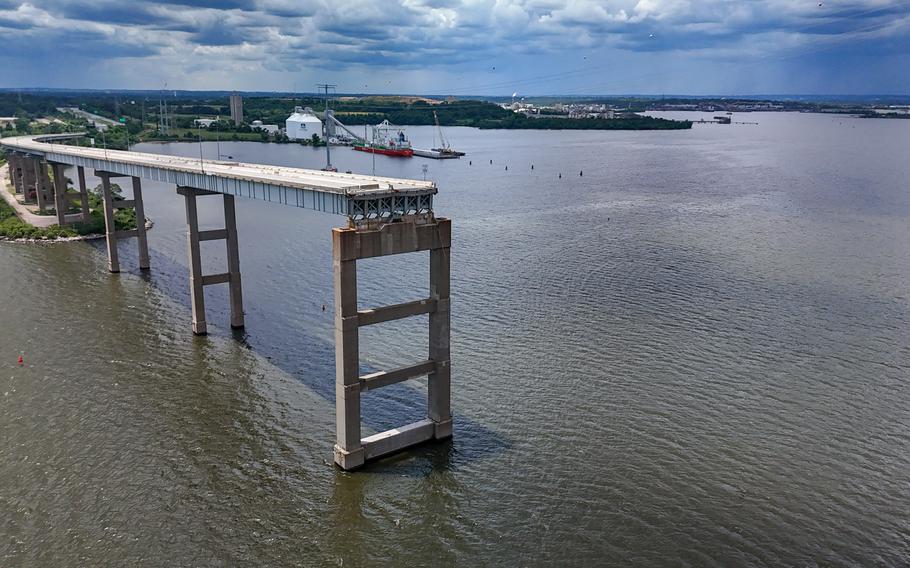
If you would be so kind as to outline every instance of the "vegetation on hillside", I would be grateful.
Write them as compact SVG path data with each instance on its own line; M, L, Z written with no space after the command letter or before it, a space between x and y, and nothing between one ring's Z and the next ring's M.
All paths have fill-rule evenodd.
M167 104L170 129L166 135L158 131L160 106L158 98L90 93L77 97L73 93L21 95L22 104L13 93L0 93L0 113L17 116L14 132L62 132L75 129L87 130L95 140L95 145L124 150L128 142L163 141L215 140L290 142L284 134L270 134L251 126L253 121L282 126L294 107L309 107L318 113L325 109L325 100L317 97L245 97L243 102L245 123L238 125L229 120L228 97L167 97ZM415 97L340 97L331 104L336 116L350 126L376 124L384 120L401 125L434 125L434 111L441 125L513 129L670 129L691 128L690 122L635 116L605 119L529 118L493 103L480 100L452 100L438 103ZM55 110L65 106L77 106L83 110L118 121L121 125L110 128L103 134L96 131L86 120ZM58 118L67 124L38 124L31 120L39 116ZM198 118L218 118L209 128L196 128L193 121ZM293 142L312 145L311 139ZM6 129L13 133L13 124Z
M0 198L0 237L10 239L23 239L50 240L94 234L103 234L105 230L101 192L101 187L99 184L89 195L90 219L89 223L78 223L65 227L54 225L44 228L35 227L21 220L16 214L14 209L4 200ZM131 208L115 210L115 225L118 230L128 230L136 228L137 224L135 209ZM123 199L121 188L116 184L112 184L112 191L115 201Z

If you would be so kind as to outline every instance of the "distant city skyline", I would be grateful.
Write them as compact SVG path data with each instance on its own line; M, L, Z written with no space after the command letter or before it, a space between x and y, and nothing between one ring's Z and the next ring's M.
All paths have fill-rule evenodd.
M522 96L604 94L639 94L742 95L776 93L833 95L910 94L910 9L909 0L755 0L751 2L722 0L402 0L384 2L303 0L175 0L122 2L109 0L0 0L1 88L162 89L314 92L316 82L337 83L339 92Z

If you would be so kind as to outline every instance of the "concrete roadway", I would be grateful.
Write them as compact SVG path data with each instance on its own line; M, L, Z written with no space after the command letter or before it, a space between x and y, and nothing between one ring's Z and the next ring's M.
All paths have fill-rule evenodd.
M352 196L367 197L415 193L419 194L436 193L436 187L434 182L332 172L270 165L198 159L194 158L128 151L106 150L101 148L81 147L47 143L34 139L42 136L22 136L1 139L0 144L5 148L41 154L48 153L142 166L277 185L314 191Z

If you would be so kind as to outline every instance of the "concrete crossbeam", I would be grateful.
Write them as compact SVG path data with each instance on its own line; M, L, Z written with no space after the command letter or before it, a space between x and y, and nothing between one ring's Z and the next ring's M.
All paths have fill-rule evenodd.
M199 232L199 241L205 241L225 239L228 237L228 233L226 229L217 229L213 230L207 230Z
M414 445L433 439L435 430L435 424L432 420L426 419L367 437L362 440L365 460L374 459L397 452Z
M427 360L416 364L402 367L387 371L382 371L360 376L360 388L361 392L372 390L411 379L427 375L435 370L437 363L431 360Z
M358 311L358 325L362 327L418 315L430 313L436 309L436 301L432 299L423 299L420 300L382 307L372 308Z
M215 274L209 275L204 275L202 278L202 282L204 286L211 285L226 283L230 282L231 275L228 271L224 273Z
M388 223L377 229L345 229L342 238L346 240L343 246L344 254L343 260L353 260L430 250L450 246L451 236L451 227L448 219L439 218L433 223L404 222L398 223Z

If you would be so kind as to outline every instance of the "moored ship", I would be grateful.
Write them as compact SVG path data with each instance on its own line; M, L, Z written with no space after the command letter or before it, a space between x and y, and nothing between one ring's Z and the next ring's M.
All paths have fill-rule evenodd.
M405 157L409 157L413 156L413 150L409 141L404 132L404 130L389 123L387 119L378 125L372 127L372 139L369 141L358 141L354 143L353 148L359 151L394 156Z

